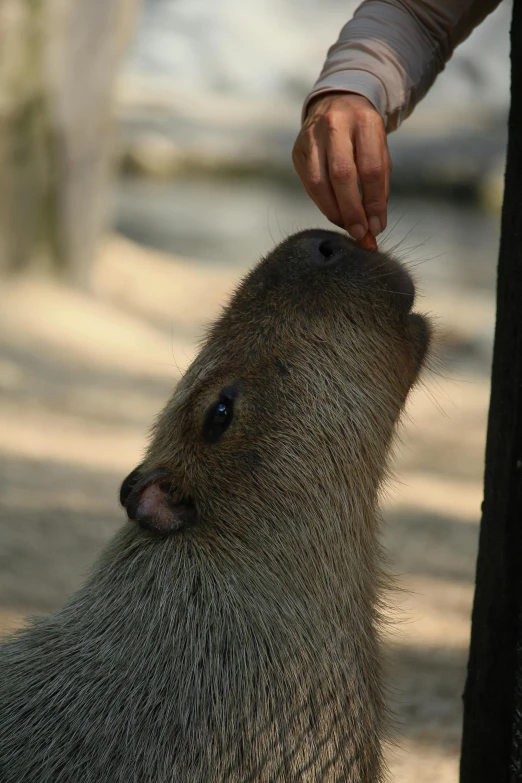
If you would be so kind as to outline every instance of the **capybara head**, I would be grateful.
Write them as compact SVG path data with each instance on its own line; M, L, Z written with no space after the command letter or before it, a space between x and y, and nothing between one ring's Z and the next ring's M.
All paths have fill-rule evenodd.
M262 529L276 535L300 535L301 524L322 526L337 502L349 507L371 504L385 465L388 444L408 392L417 377L429 342L429 329L423 317L411 313L415 292L410 276L396 261L380 253L361 249L344 235L322 230L306 230L286 239L251 271L209 333L199 355L187 371L158 420L146 459L124 482L120 496L130 518L155 533L181 533L193 537L210 536L216 544L236 540L264 546ZM304 521L303 509L314 510Z

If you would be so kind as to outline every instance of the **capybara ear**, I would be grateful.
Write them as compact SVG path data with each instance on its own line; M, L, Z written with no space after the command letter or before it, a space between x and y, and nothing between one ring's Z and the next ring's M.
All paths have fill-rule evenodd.
M184 498L176 487L171 474L167 469L159 469L142 475L141 465L129 474L122 484L120 492L120 503L125 507L129 519L136 522L145 529L162 534L168 534L178 531L182 528L193 524L196 520L196 512L193 502Z

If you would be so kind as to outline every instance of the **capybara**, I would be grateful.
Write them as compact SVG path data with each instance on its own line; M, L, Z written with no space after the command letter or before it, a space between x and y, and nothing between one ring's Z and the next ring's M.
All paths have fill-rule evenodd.
M383 780L382 743L389 727L384 699L380 642L382 595L386 580L379 540L378 491L385 474L390 443L410 388L419 375L431 334L426 318L410 313L415 298L413 281L397 261L379 252L359 248L343 234L309 229L289 237L255 267L238 288L156 422L145 459L123 483L120 498L129 518L100 558L85 585L53 616L35 619L0 648L0 778L3 783L195 783L313 781L376 783Z

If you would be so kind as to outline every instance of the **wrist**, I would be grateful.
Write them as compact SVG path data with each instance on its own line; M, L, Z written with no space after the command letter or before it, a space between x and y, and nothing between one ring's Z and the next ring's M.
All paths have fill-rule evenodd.
M378 77L367 71L355 69L348 69L326 74L318 80L304 102L302 114L302 122L309 111L309 107L311 103L327 95L349 95L353 96L358 95L365 98L379 114L386 127L387 119L387 98L384 86Z
M348 91L332 90L333 91L322 92L312 96L309 100L305 108L305 112L303 120L324 108L329 109L337 106L342 107L362 108L372 110L378 113L375 107L367 97L357 92Z

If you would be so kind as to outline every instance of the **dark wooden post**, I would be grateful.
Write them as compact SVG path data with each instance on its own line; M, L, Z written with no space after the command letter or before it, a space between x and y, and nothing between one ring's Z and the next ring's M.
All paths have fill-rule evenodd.
M485 482L467 682L464 697L464 720L461 765L461 783L511 783L522 780L522 2L515 0L511 33L511 61L512 73L511 106L497 285L497 314L486 454Z

